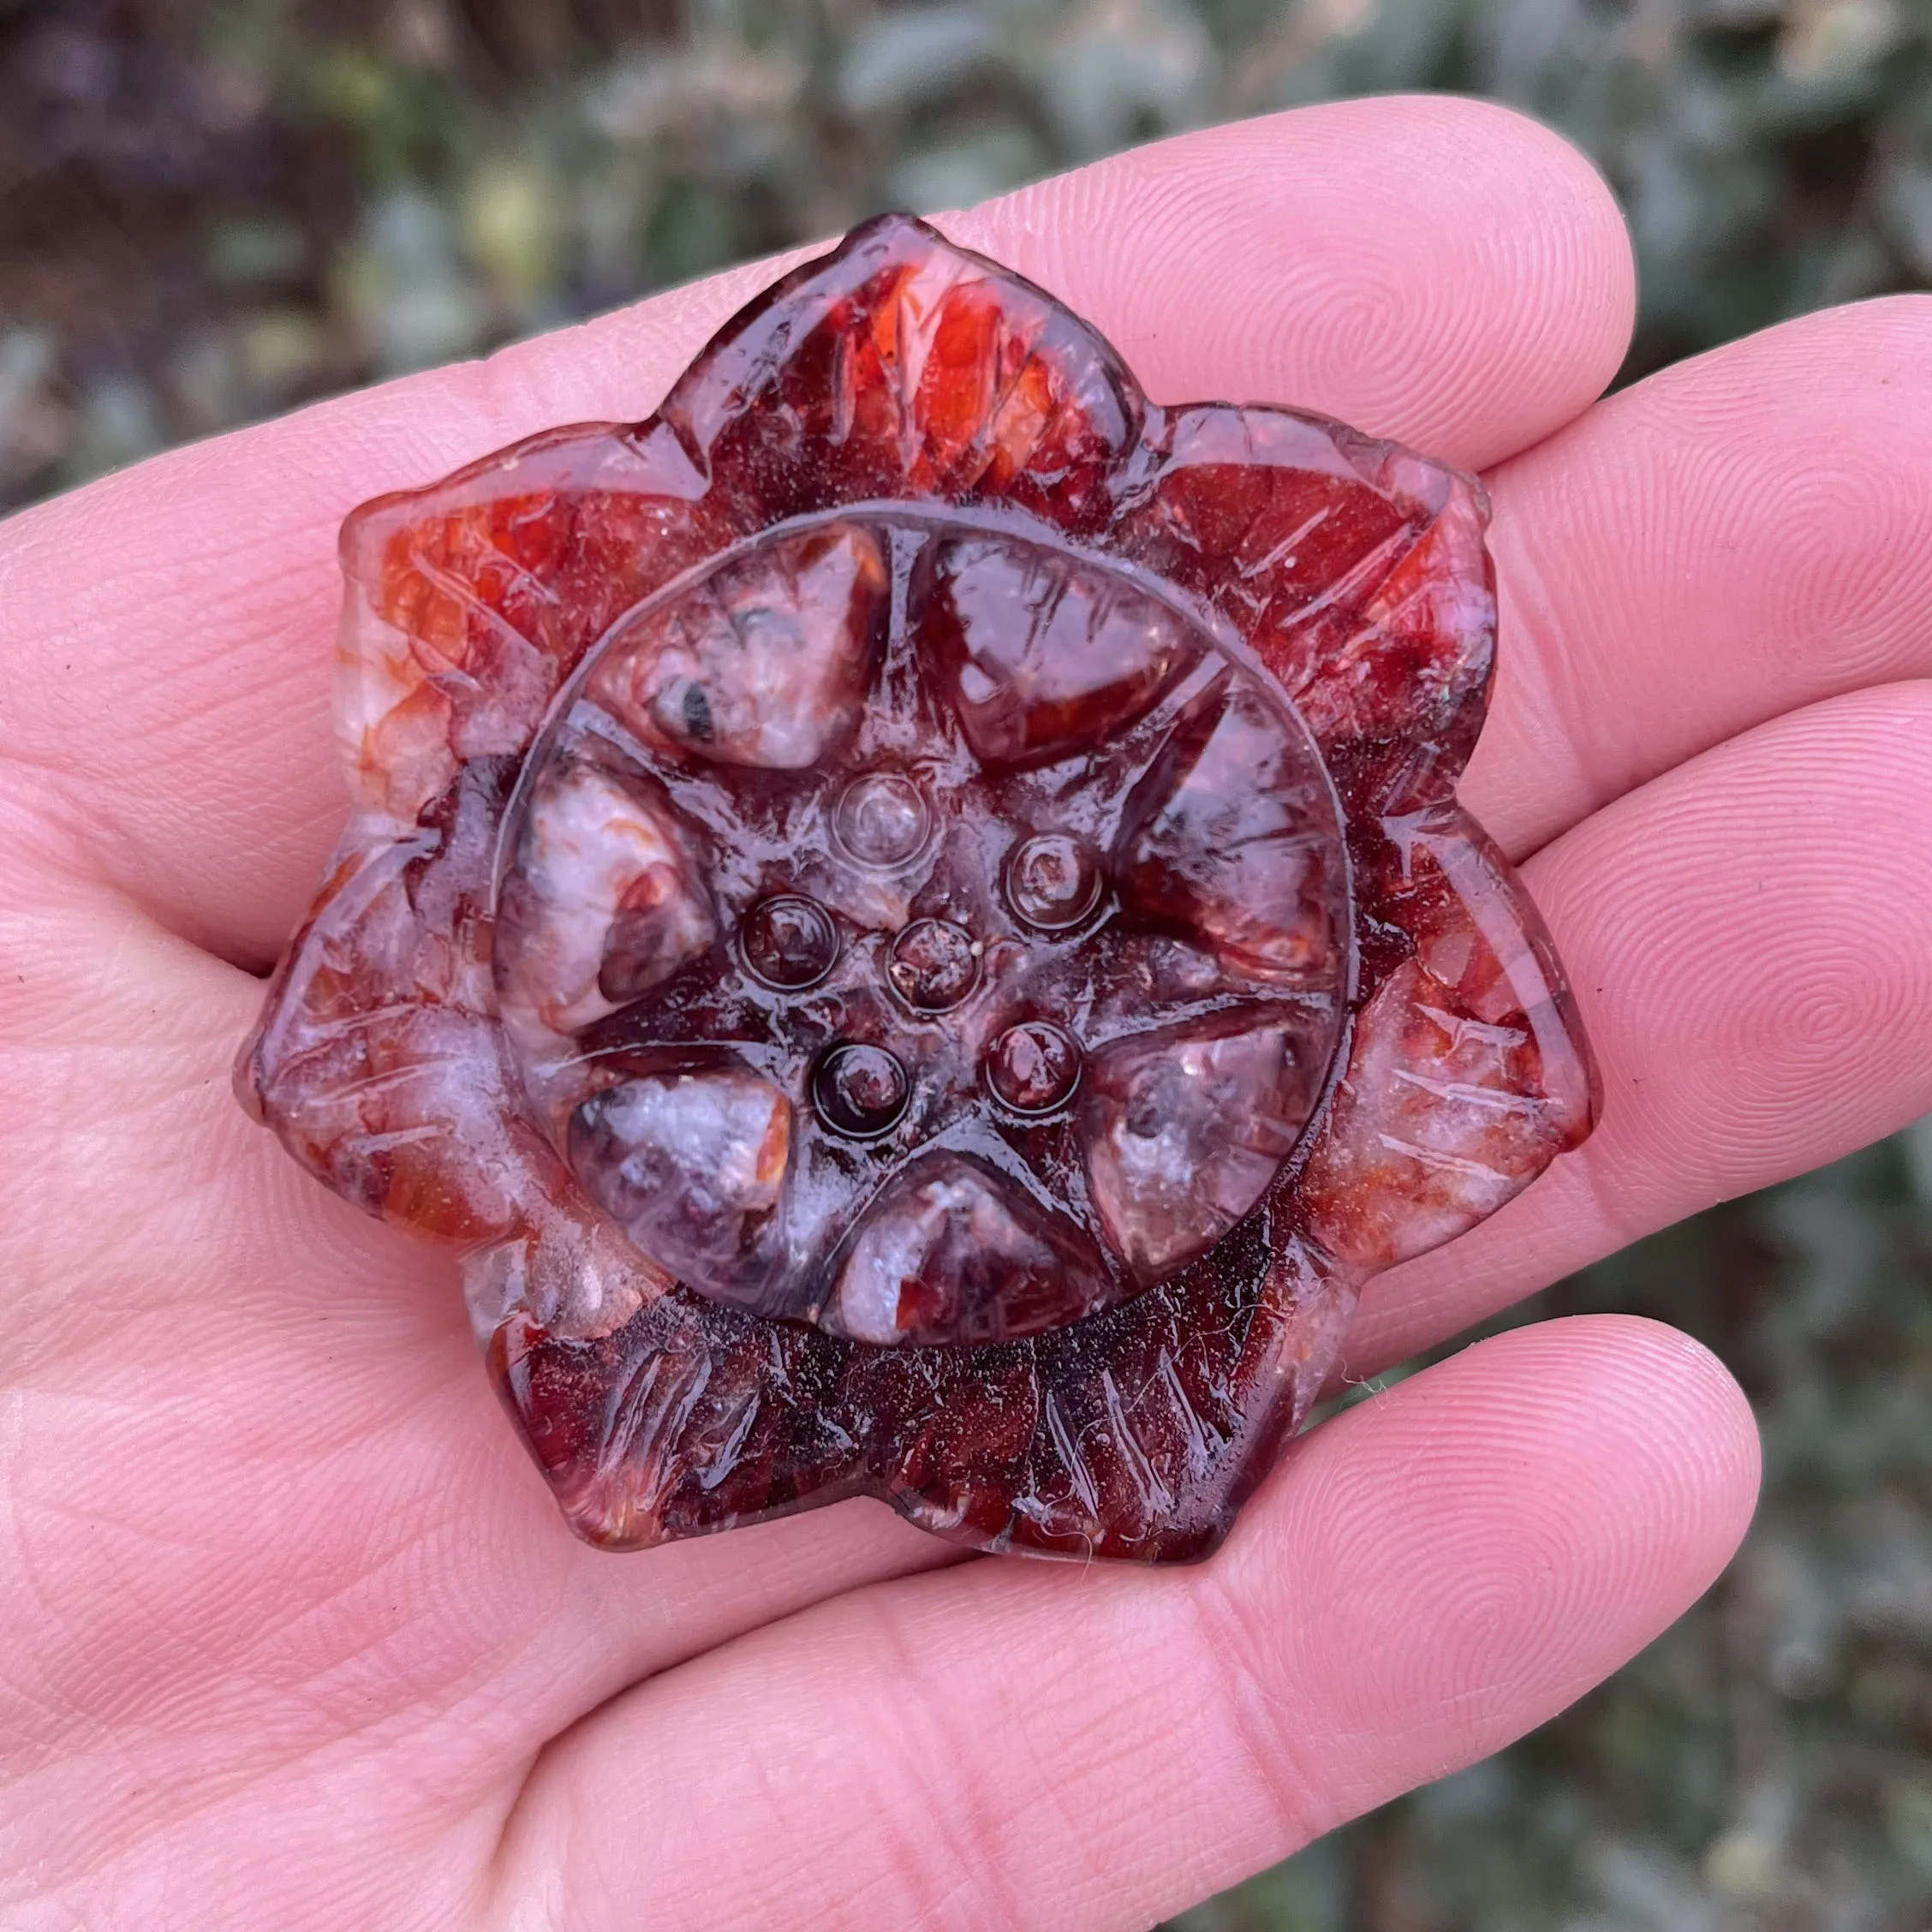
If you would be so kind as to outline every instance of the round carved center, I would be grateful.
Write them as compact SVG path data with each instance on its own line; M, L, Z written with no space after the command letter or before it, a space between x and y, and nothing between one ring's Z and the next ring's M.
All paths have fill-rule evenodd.
M1338 1048L1351 927L1336 803L1315 746L1277 687L1226 653L1212 631L1103 561L908 510L785 531L617 623L558 703L519 797L497 903L496 984L528 1089L589 1197L640 1247L696 1291L874 1343L984 1343L1075 1321L1196 1263L1261 1202L1294 1154Z

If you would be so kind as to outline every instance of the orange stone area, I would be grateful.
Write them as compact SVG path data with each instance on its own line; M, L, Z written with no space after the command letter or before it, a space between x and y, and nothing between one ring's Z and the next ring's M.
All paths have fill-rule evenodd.
M236 1070L242 1100L322 1181L375 1214L456 1247L490 1369L574 1529L601 1545L635 1547L861 1493L969 1547L1151 1560L1197 1558L1213 1547L1334 1365L1362 1283L1476 1224L1588 1134L1595 1107L1589 1054L1547 934L1452 789L1481 727L1495 639L1481 486L1438 463L1286 408L1150 406L1106 344L1041 291L905 217L880 217L783 280L727 325L646 422L558 430L349 518L339 707L357 809Z

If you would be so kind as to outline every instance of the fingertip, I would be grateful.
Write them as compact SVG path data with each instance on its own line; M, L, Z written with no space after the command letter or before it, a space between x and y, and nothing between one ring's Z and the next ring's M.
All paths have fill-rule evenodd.
M604 1924L649 1898L662 1915L701 1896L709 1912L765 1923L776 1898L760 1848L790 1818L813 1821L783 1879L795 1917L842 1912L838 1923L903 1924L955 1899L1004 1924L1020 1895L1040 1923L1147 1923L1290 1852L1318 1831L1487 1753L1551 1716L1650 1640L1708 1584L1741 1533L1756 1464L1748 1411L1720 1364L1690 1339L1653 1322L1590 1316L1509 1333L1475 1347L1318 1429L1291 1455L1213 1562L1167 1573L1103 1565L1084 1573L994 1559L854 1594L653 1683L578 1728L536 1780L505 1867L516 1883L558 1865L561 1842L610 1879ZM718 1750L720 1698L755 1714L750 1750ZM696 1831L710 1854L696 1869L678 1857Z
M1811 1168L1905 1126L1924 1112L1932 1087L1932 905L1923 890L1923 850L1932 814L1932 679L1850 692L1786 715L1728 741L1608 806L1531 861L1526 874L1572 967L1607 1074L1604 1128L1577 1158L1631 1225L1649 1226Z
M1477 1416L1488 1403L1510 1411L1510 1426L1538 1437L1563 1478L1618 1500L1603 1519L1634 1512L1648 1542L1666 1552L1679 1581L1704 1572L1700 1590L1722 1569L1749 1524L1761 1481L1760 1445L1756 1420L1744 1392L1726 1365L1698 1339L1666 1323L1637 1315L1609 1313L1554 1318L1486 1338L1450 1360L1440 1399L1462 1401Z
M1658 1635L1716 1580L1750 1523L1759 1482L1758 1439L1747 1401L1722 1363L1694 1339L1662 1324L1619 1315L1549 1321L1488 1339L1340 1416L1303 1439L1258 1497L1207 1583L1243 1622L1267 1673L1325 1685L1322 1718L1336 1735L1359 1739L1364 1769L1399 1758L1426 1776L1434 1750L1445 1766L1491 1750L1562 1707ZM1285 1588L1297 1607L1292 1620L1279 1618Z
M1486 1370L1494 1365L1525 1386L1522 1404L1526 1418L1559 1431L1586 1413L1600 1433L1598 1444L1624 1461L1620 1481L1649 1487L1661 1504L1656 1518L1696 1531L1714 1557L1714 1577L1741 1540L1755 1507L1762 1476L1761 1443L1755 1414L1732 1372L1712 1350L1684 1331L1649 1317L1611 1313L1555 1318L1476 1342L1459 1359Z
M1648 376L1488 479L1495 512L1488 539L1501 587L1498 673L1489 719L1458 794L1506 850L1519 856L1545 845L1599 810L1738 735L1848 692L1932 671L1932 294L1900 294L1794 318Z

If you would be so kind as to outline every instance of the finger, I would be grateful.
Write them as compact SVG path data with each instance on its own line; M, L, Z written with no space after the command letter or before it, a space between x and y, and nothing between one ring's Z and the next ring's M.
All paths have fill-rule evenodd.
M1932 829L1932 687L1916 685L1846 697L1760 729L1623 799L1532 861L1529 874L1570 960L1605 1074L1608 1105L1595 1136L1498 1216L1450 1247L1371 1284L1351 1335L1345 1370L1367 1375L1661 1225L1849 1151L1932 1108L1932 910L1918 877ZM293 1388L326 1388L354 1462L335 1467L418 1511L428 1536L452 1537L460 1521L484 1525L467 1541L498 1565L500 1628L522 1629L516 1605L538 1605L546 1639L532 1665L563 1689L606 1689L738 1630L765 1605L760 1578L800 1598L918 1561L921 1540L871 1530L869 1505L679 1551L667 1604L628 1566L569 1550L536 1476L515 1452L481 1383L444 1267L317 1190L231 1109L222 1083L227 1039L256 996L252 981L209 963L230 993L197 992L188 1004L210 1017L205 1060L184 1078L196 1111L137 1123L139 1144L203 1148L226 1190L204 1194L170 1171L152 1176L128 1143L28 1136L4 1157L24 1176L51 1147L74 1165L69 1185L110 1171L144 1257L171 1268L183 1321L210 1309L210 1281L232 1280L215 1334L247 1341L247 1372L204 1350L211 1387L246 1407L269 1361L283 1360L287 1382L259 1382L265 1433L274 1428ZM30 1030L53 1032L62 1012L107 1043L140 1040L164 979L105 932L82 935L50 968L45 1009ZM15 1268L14 1336L77 1341L126 1276L112 1252L95 1266L48 1263L43 1295ZM410 1458L389 1437L356 1433L355 1417L395 1409L397 1360L426 1351L408 1372L442 1387L454 1410L421 1412ZM233 1496L188 1467L142 1453L128 1476L135 1492L197 1486L218 1516L263 1494L246 1467L230 1472ZM114 1062L63 1062L68 1090L111 1098L130 1086ZM117 953L125 989L112 998L85 975ZM282 1509L263 1523L298 1540L305 1514ZM51 1095L8 1110L15 1122L45 1118ZM245 1233L242 1248L210 1247L212 1229ZM498 1602L463 1572L462 1601Z
M1041 282L1114 343L1154 400L1293 403L1477 469L1527 447L1580 413L1607 385L1627 345L1635 291L1623 218L1589 161L1544 127L1489 104L1434 96L1347 101L1229 125L1149 146L1025 189L944 224L950 235Z
M1498 683L1489 723L1461 791L1465 802L1512 852L1531 850L1609 800L1734 734L1792 709L1860 687L1932 674L1932 299L1909 295L1807 317L1668 369L1610 400L1490 478L1496 515L1491 534L1501 596Z
M0 715L0 754L87 862L182 934L248 963L272 956L311 889L345 805L327 723L340 518L373 493L427 481L519 436L564 420L643 415L715 325L773 271L765 264L462 367L409 379L167 456L26 514L0 532L9 693ZM1476 103L1431 99L1347 103L1187 136L1064 176L948 223L953 232L1043 281L1108 333L1160 396L1301 402L1430 446L1462 462L1489 462L1547 433L1587 403L1614 370L1627 334L1631 293L1627 245L1613 204L1587 162L1534 122Z
M1660 1226L1853 1151L1932 1111L1932 897L1924 890L1924 854L1932 843L1932 682L1849 695L1794 713L1728 742L1618 801L1539 854L1524 870L1568 965L1603 1074L1606 1108L1595 1135L1500 1213L1456 1243L1371 1283L1350 1334L1345 1372L1369 1374Z
M1555 1713L1648 1642L1707 1587L1740 1540L1756 1496L1757 1445L1748 1407L1721 1366L1685 1338L1650 1324L1607 1318L1554 1323L1497 1339L1346 1414L1300 1446L1214 1563L1180 1572L1053 1571L998 1562L874 1589L807 1613L643 1687L584 1724L539 1762L504 1836L503 1923L536 1923L538 1899L568 1895L572 1928L682 1925L1139 1927L1228 1885L1351 1816L1490 1752Z

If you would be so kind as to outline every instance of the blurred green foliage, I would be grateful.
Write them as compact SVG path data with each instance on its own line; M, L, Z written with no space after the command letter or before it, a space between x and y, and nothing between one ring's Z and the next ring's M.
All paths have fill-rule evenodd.
M1549 119L1596 158L1625 201L1638 251L1643 307L1626 378L1810 306L1932 281L1932 0L998 0L915 5L806 0L0 0L0 504L26 501L137 456L367 379L472 352L761 250L836 231L880 206L951 206L1151 135L1343 92L1435 86L1494 95ZM1607 1307L1649 1312L1702 1336L1744 1380L1766 1432L1767 1498L1746 1551L1708 1601L1609 1685L1512 1752L1376 1814L1177 1923L1205 1932L1927 1932L1932 1900L1932 1123L1893 1142L1761 1197L1720 1208L1549 1291L1512 1319Z
M883 206L955 206L1150 135L1341 92L1416 86L1458 87L1517 103L1560 127L1599 160L1630 211L1644 295L1633 373L1807 307L1932 278L1932 0L946 0L920 5L811 0L0 0L0 503L24 500L141 453L368 378L463 355L753 253L836 231Z

